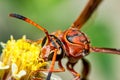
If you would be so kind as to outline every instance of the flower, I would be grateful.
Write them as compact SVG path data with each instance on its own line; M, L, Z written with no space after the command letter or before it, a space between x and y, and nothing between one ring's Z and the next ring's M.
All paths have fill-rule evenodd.
M24 35L21 39L15 40L12 35L10 39L10 40L7 41L7 43L2 43L1 41L1 45L3 48L2 53L0 57L0 80L31 80L31 79L36 77L39 78L44 75L40 71L40 69L45 69L43 68L47 67L48 63L46 62L40 57L41 53L40 51L41 47L41 43L31 42L29 39L28 41ZM37 71L38 70L40 74L39 75L36 73Z

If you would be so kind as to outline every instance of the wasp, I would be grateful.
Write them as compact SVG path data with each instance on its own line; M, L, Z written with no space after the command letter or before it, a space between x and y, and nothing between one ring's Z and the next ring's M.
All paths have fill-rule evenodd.
M67 30L63 31L57 31L50 34L49 34L47 30L38 24L34 22L28 18L25 17L21 15L12 13L10 16L16 18L20 19L33 25L44 32L46 35L42 40L41 47L42 47L41 51L42 55L41 55L44 60L48 61L52 61L49 69L46 69L47 72L48 70L48 75L46 80L50 80L50 79L52 72L64 72L65 70L62 64L61 60L66 57L67 59L68 57L68 62L66 64L67 69L73 74L74 78L74 80L87 80L87 77L90 70L90 66L88 62L84 57L88 55L89 53L94 52L101 52L105 53L116 54L120 55L120 50L113 48L106 48L94 47L90 45L90 42L86 34L79 30L82 28L82 27L89 19L93 13L97 8L102 1L103 0L89 0L87 4L83 10L80 15ZM82 76L76 71L74 69L75 64L81 59L82 60L83 66L84 67L82 72ZM56 60L58 63L59 69L54 69L54 67ZM37 42L39 43L40 41L38 40Z

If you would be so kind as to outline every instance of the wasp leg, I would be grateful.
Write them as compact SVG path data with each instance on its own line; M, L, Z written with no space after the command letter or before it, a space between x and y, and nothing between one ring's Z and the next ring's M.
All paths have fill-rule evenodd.
M33 80L42 80L44 79L36 78L34 79L30 79Z
M73 68L74 66L74 65L78 62L74 63L67 62L67 68L73 75L74 76L75 76L74 80L80 80L80 74L76 72Z
M55 71L54 67L56 60L57 50L56 48L53 56L52 61L52 62L48 71L49 71L48 74L47 78L46 79L46 80L50 80L52 73L53 72L61 72L65 71L64 67L63 67L60 59L58 62L58 64L60 69L56 69Z
M89 80L87 79L90 71L90 63L87 61L89 60L87 60L83 58L82 57L83 68L82 72L82 76L81 80Z
M58 64L60 69L52 69L51 72L49 72L46 80L50 80L50 78L52 74L52 72L64 72L65 70L63 66L62 65L61 61L62 60L58 61Z
M65 69L62 65L61 60L59 61L58 62L59 69L53 69L50 71L55 72L64 72L65 70ZM40 69L42 70L37 70L37 72L41 72L40 71L46 72L50 70L48 69Z
M52 60L52 62L49 69L48 75L46 79L46 80L50 80L52 73L53 72L56 59L57 53L57 49L55 49L54 54Z
M37 71L34 71L30 73L31 74L27 76L29 77L25 80L45 80L46 78L46 74L42 73L45 71L39 71L41 70Z
M110 48L101 48L95 47L91 47L91 52L98 52L111 54L116 54L120 55L120 49Z
M65 70L64 67L62 66L61 60L60 61L58 61L58 66L59 66L59 69L54 69L55 68L51 69L51 70L50 69L41 69L41 70L37 70L37 71L35 71L34 73L38 73L38 72L48 72L47 79L46 80L50 80L50 78L52 74L52 72L64 72ZM31 80L42 80L42 79L37 79L37 78L35 78ZM51 66L53 66L52 64ZM50 70L50 71L49 70ZM49 71L49 72L48 71Z
M58 62L59 67L58 71L60 72L64 72L65 70L65 69L62 64L60 59Z

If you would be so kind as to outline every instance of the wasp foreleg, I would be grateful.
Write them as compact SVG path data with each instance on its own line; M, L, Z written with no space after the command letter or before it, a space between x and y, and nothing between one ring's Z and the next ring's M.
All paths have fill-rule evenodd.
M75 76L74 80L80 80L80 74L76 72L73 68L77 62L75 63L73 63L67 62L67 69Z

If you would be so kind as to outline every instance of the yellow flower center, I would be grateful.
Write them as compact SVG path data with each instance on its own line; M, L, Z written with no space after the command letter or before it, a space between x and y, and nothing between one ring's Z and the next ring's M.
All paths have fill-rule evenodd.
M26 71L27 78L29 75L30 77L30 73L37 70L41 70L40 69L45 67L46 65L47 67L47 62L43 62L45 61L39 56L41 55L40 48L41 50L40 44L38 44L35 42L34 42L31 43L27 41L25 36L22 37L22 39L14 40L14 39L11 35L11 39L9 40L8 41L6 44L2 43L2 45L4 48L1 55L0 60L2 63L2 64L12 66L14 63L17 67L14 68L18 68L17 71L16 73L15 71L15 74L20 74L18 73L22 71L20 70L24 71L22 70ZM12 73L14 73L13 71L15 70L9 69ZM1 79L1 75L0 77ZM1 68L1 65L0 66Z

